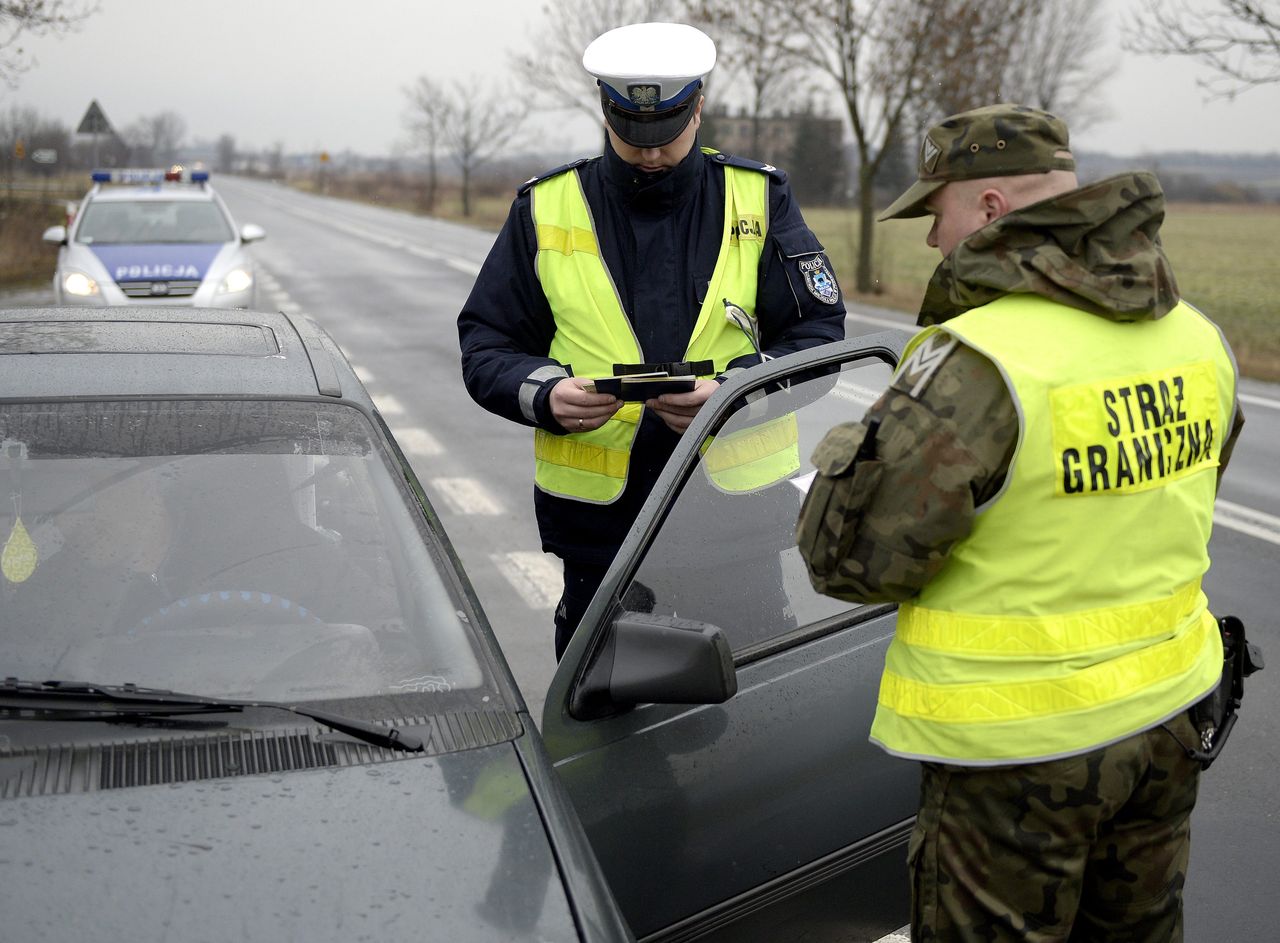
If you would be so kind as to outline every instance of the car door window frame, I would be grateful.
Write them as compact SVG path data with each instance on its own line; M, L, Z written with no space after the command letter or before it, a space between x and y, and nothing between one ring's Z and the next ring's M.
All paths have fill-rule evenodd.
M655 484L627 538L623 542L563 658L574 665L572 679L563 694L565 707L606 647L609 625L623 609L621 598L634 579L646 553L654 543L689 476L697 471L701 457L699 445L719 427L745 396L808 370L829 366L840 366L860 359L879 358L895 368L911 334L904 330L890 330L800 351L746 370L729 378L695 418ZM745 647L733 653L735 669L894 610L893 604L861 606ZM559 694L554 681L547 703Z

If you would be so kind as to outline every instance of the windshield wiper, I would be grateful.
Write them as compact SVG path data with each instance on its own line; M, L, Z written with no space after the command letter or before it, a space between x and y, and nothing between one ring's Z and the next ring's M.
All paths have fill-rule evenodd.
M133 684L107 685L57 680L36 682L9 677L0 682L0 719L4 719L6 710L46 715L41 719L60 720L91 720L157 717L199 713L238 712L248 708L274 708L306 717L369 744L409 752L425 751L423 738L407 732L302 706L270 701L225 699L142 687Z

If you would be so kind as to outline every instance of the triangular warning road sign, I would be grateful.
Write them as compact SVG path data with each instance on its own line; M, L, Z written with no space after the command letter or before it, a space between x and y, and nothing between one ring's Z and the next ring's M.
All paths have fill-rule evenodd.
M95 98L91 103L76 130L76 134L108 134L113 133L111 126Z

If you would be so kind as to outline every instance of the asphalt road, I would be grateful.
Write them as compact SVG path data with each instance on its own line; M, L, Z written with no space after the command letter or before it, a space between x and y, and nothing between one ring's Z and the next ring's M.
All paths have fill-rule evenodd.
M553 672L551 608L559 594L559 562L542 554L533 518L531 436L527 430L485 413L469 399L460 381L455 319L493 238L486 232L373 207L307 195L267 183L221 178L216 183L239 223L258 222L269 235L256 251L263 270L259 306L309 313L330 331L365 379L438 510L488 613L535 718ZM1204 777L1193 823L1193 856L1186 894L1188 941L1266 939L1280 923L1280 896L1273 893L1280 868L1280 793L1273 784L1280 772L1280 624L1272 598L1280 571L1280 386L1246 381L1241 388L1248 423L1222 486L1206 588L1215 612L1240 615L1277 666L1251 679L1243 716L1224 755ZM910 318L877 309L859 309L848 321L849 335L878 331L886 323L909 328Z

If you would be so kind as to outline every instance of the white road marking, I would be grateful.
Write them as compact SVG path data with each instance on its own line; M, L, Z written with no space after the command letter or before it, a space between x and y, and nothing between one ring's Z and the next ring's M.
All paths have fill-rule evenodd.
M540 610L553 610L561 595L563 580L562 572L545 553L526 551L489 554L490 559L531 609Z
M795 487L803 494L807 494L810 489L817 474L817 470L816 469L806 474L787 479Z
M285 201L263 196L264 202L273 203L279 208L296 216L324 224L352 236L398 251L403 251L428 260L441 263L457 271L473 277L479 274L480 265L472 261L442 253L427 247L413 244L394 236L351 223L337 220L330 215L302 208Z
M832 391L832 395L843 400L864 406L869 407L877 401L883 391L869 388L855 382L846 376L839 379Z
M1219 498L1215 503L1214 523L1280 546L1280 518L1260 511Z
M473 277L479 274L480 268L478 264L425 247L409 244L404 247L406 251L415 256L436 262L440 262L451 268Z
M1242 402L1247 404L1261 406L1273 409L1280 409L1280 400L1273 399L1252 394L1238 393L1238 399Z
M491 516L500 514L503 510L502 506L480 482L472 478L460 477L443 477L431 479L430 483L443 499L445 504L454 512L460 514L487 515Z
M875 317L859 313L847 312L846 317L879 326L911 331L915 329L915 325L912 321L908 320L897 321L888 319Z
M393 396L389 394L378 394L371 397L379 412L384 416L395 416L403 414L405 411L403 405Z
M353 365L353 370L357 376L366 386L374 382L376 376L365 367Z
M874 943L911 943L910 934L910 930L909 925L903 927L896 931L879 939Z
M265 290L269 301L268 307L288 315L300 313L303 307L291 299L288 293L271 273L259 264L258 269L258 278L260 283Z
M394 437L404 452L411 456L435 456L443 453L443 448L436 438L423 428L415 427L392 429Z
M477 277L480 272L481 267L473 263L466 261L450 257L444 259L445 265L464 274Z

